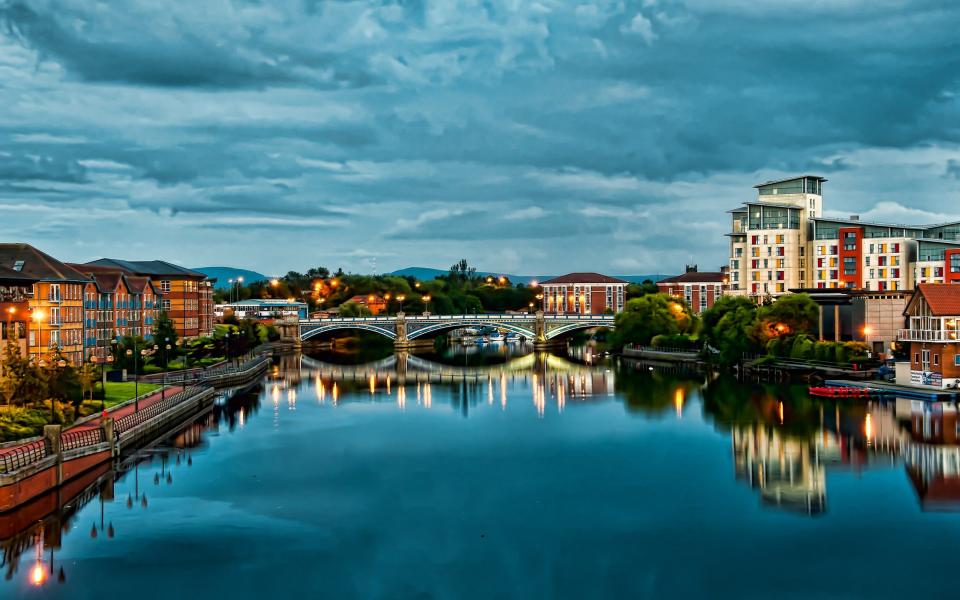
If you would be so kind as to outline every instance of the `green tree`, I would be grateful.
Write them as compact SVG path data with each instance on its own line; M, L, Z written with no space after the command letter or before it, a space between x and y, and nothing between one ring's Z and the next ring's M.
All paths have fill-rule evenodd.
M4 350L2 369L2 377L0 377L0 390L4 403L17 406L34 405L45 399L47 391L46 382L37 365L31 362L29 358L21 354L19 345L12 338L7 340Z
M153 343L159 346L159 350L153 355L152 362L162 368L166 368L170 360L176 357L177 353L177 347L176 343L178 338L175 325L164 310L158 316L155 322L153 332ZM163 347L168 344L172 347L170 350L165 352Z
M649 344L655 335L675 335L685 333L693 333L696 329L696 319L684 302L665 294L652 294L629 300L623 311L615 317L615 330L611 337L615 346L622 346L628 344Z
M345 302L339 306L339 314L343 317L363 317L372 316L371 310L365 306L355 302Z
M758 330L753 334L757 339L766 340L777 337L791 337L804 334L811 335L815 333L818 325L819 315L818 305L806 294L791 294L780 297L772 303L761 307L758 314Z
M750 299L742 296L724 296L702 315L701 335L707 345L717 352L715 359L721 364L730 366L737 363L745 353L758 351L762 347L752 335L756 327L759 307Z
M627 286L626 291L626 299L638 298L647 295L659 293L659 289L655 283L650 279L646 279L641 283L632 283Z

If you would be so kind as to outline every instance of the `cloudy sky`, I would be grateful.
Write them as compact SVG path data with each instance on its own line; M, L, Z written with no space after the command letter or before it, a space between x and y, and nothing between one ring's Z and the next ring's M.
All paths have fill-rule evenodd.
M349 1L342 0L0 0L0 239L32 243L63 259L81 261L105 256L166 259L190 266L225 265L253 268L269 274L319 265L359 272L417 266L446 267L463 256L484 270L547 274L584 269L626 274L674 272L691 260L715 268L726 261L727 210L752 197L754 183L805 171L824 175L827 212L903 222L936 222L960 216L960 5L940 0L657 0L576 2L572 0Z

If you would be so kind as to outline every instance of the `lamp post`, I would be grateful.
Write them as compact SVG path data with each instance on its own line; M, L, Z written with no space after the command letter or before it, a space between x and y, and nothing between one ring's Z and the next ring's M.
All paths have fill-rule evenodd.
M399 304L399 312L403 314L403 303L405 299L405 295L399 295L395 298L398 300Z
M429 304L431 300L431 296L429 295L425 295L421 297L421 299L425 304L425 309L426 313L430 314L429 305Z
M542 303L543 295L542 293L538 293L535 297L536 297L537 303L540 310L544 309L543 308Z
M162 382L161 395L162 399L165 399L166 374L168 367L168 353L172 346L169 343L169 338L164 339L165 344L163 349L164 363L164 367L162 373Z
M38 328L37 351L37 359L39 363L41 355L42 339L42 321L46 316L43 310L38 309L33 312L31 317L37 324Z

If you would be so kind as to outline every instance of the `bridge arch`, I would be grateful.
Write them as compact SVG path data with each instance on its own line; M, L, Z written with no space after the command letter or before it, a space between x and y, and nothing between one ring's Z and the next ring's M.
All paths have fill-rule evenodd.
M439 333L468 327L472 328L495 327L519 334L530 340L534 339L535 333L530 329L511 323L504 323L488 321L483 321L457 320L459 321L433 323L424 326L412 331L408 330L407 339L415 339L433 333Z
M393 329L378 325L360 322L336 322L313 327L302 333L300 337L301 341L305 341L320 334L336 331L361 330L377 333L386 337L391 340L397 340L397 335Z
M564 324L553 328L548 328L545 334L547 340L555 339L570 333L580 330L592 329L600 327L613 328L613 323L607 322L596 322L584 321Z

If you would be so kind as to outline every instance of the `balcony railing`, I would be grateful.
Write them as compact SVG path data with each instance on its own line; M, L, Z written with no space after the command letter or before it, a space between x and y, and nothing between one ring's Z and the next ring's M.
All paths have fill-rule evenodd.
M898 332L898 340L903 341L930 342L954 342L958 341L958 332L954 330L911 329L900 329Z

